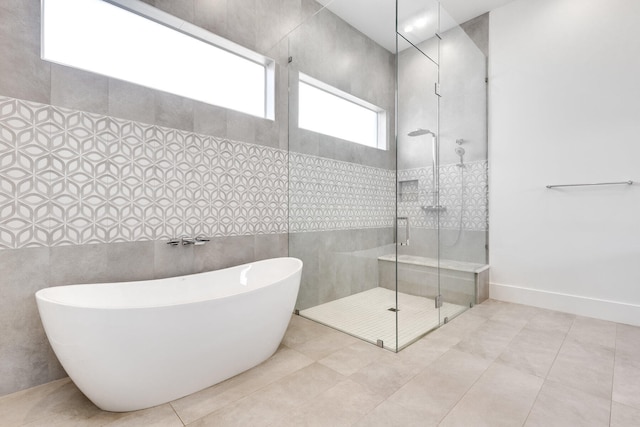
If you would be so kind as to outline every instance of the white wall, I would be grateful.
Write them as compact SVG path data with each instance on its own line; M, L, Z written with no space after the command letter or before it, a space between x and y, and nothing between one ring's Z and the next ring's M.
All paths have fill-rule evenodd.
M640 325L640 0L518 0L490 13L490 186L490 255L492 276L491 297L627 323ZM631 180L638 182L631 186L588 187L570 189L545 189L547 184L619 181Z

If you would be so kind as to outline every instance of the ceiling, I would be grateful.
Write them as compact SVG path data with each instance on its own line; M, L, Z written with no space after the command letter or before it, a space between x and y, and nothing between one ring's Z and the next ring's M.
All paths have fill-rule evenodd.
M391 52L396 52L395 29L395 0L318 0L334 13L376 42ZM414 33L408 32L403 33L414 43L420 42L433 35L437 26L437 2L433 0L399 0L398 20L400 32L413 27L409 22L418 17L421 29L412 28ZM439 0L444 10L440 15L440 32L453 27L457 24L465 22L482 14L511 2L513 0Z

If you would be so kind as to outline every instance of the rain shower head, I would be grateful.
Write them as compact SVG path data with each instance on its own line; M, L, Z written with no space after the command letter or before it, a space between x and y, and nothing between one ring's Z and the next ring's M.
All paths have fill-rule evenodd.
M435 137L435 135L432 131L425 129L419 128L419 129L409 132L408 135L410 137L414 137L430 134Z

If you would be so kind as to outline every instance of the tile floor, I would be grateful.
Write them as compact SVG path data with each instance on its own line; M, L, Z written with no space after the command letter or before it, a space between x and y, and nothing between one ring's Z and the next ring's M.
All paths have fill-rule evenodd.
M520 426L640 426L640 328L490 300L477 306L397 354L376 347L298 316L294 316L282 345L272 358L255 368L215 386L167 404L138 412L118 414L101 411L85 398L67 378L0 398L0 425L5 426L223 426Z

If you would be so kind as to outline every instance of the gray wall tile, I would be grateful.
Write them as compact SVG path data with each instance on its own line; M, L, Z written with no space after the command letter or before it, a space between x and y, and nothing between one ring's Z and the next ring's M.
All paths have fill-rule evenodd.
M155 91L138 85L114 79L109 79L109 101L108 114L115 117L132 120L144 123L151 124L155 124Z
M198 133L220 137L227 137L227 109L220 107L211 105L196 101L194 104L194 131Z
M279 148L280 144L279 137L279 128L280 124L275 121L266 119L262 119L257 122L255 128L255 143L262 145L271 147L275 148Z
M302 277L296 305L296 309L303 309L318 305L318 296L320 279L318 237L318 233L313 232L309 233L289 233L289 255L301 259L304 264L302 272Z
M234 0L232 1L227 1L227 37L239 44L250 49L256 49L257 33L257 19L256 0Z
M194 101L186 98L163 92L156 91L155 96L155 123L160 126L168 127L188 131L193 131L194 127Z
M173 246L166 244L165 240L154 241L154 279L186 275L194 272L194 246Z
M177 17L182 19L188 22L193 22L195 18L194 9L194 0L182 0L178 1L172 0L153 0L149 3L157 8Z
M254 241L255 237L251 235L246 235L244 236L232 236L217 238L212 242L216 247L216 251L224 256L220 257L221 263L220 269L251 262L255 260Z
M487 58L489 55L489 25L490 13L486 13L459 25Z
M258 120L263 120L240 112L228 110L227 113L227 137L232 140L241 141L256 141L256 128Z
M65 373L57 362L48 343L38 315L34 292L47 287L49 279L49 248L30 248L20 250L0 251L0 329L2 337L0 341L0 378L0 395L26 388L63 377Z
M46 103L50 103L50 63L40 60L40 2L35 0L7 0L0 3L0 58L0 94L11 96L22 99Z
M194 272L203 272L217 270L222 268L226 265L225 258L226 255L224 243L217 241L225 239L221 237L212 237L210 241L204 245L195 246L193 250L194 256Z
M378 257L393 250L392 229L384 228L363 229L294 233L289 233L289 256L301 259L304 264L302 278L296 308L301 310L373 288L378 286Z
M109 78L100 75L56 64L51 64L51 102L53 105L100 114L108 114L109 106Z
M114 282L144 280L148 280L154 278L154 254L155 246L153 241L147 241L145 242L135 242L113 243L105 245L107 248L107 271L106 275L109 282Z
M213 237L207 244L194 247L194 272L198 272L211 271L260 260L287 256L288 248L288 234L270 234L268 235L257 235L218 237Z
M227 33L227 0L194 0L195 15L194 24L222 37L228 38Z
M51 247L50 266L50 273L49 286L54 286L76 284L82 284L99 283L108 281L108 259L107 252L108 246L103 244L89 244L85 245L79 245L59 246Z
M288 234L271 234L269 235L256 235L254 245L255 249L254 260L260 260L288 256Z

